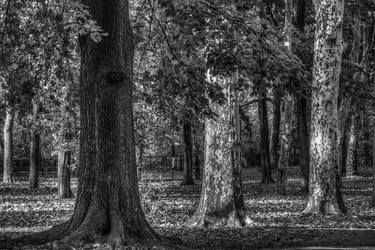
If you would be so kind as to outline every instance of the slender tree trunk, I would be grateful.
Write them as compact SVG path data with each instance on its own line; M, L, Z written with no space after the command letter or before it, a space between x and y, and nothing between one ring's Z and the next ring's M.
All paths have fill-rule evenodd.
M73 194L71 190L70 179L70 171L69 166L71 163L71 152L69 151L62 151L58 152L58 197L61 199L73 198Z
M30 162L29 183L29 187L31 190L37 188L38 188L38 171L40 167L41 162L40 155L40 135L36 128L33 128L31 132L31 136L30 157ZM38 118L40 110L40 103L36 101L33 101L33 121L34 125L38 122Z
M311 173L310 176L310 193L305 212L310 213L335 214L345 210L343 207L341 191L341 181L340 174L337 167L337 105L340 71L341 73L342 47L342 27L344 8L344 0L316 0L314 2L316 17L316 25L314 51L314 63L313 78L312 101L310 162Z
M347 139L348 121L347 123L348 117L348 112L350 108L351 98L349 97L343 97L343 99L341 102L340 107L338 113L338 166L340 173L341 171L342 176L345 176L346 174L347 145Z
M307 194L309 190L309 176L310 168L309 164L310 158L309 152L310 140L309 117L308 116L310 107L310 103L309 98L310 94L307 90L301 95L296 95L297 116L298 148L299 154L298 161L300 168L302 180L301 189ZM305 31L305 20L306 4L306 0L298 0L297 5L297 23L296 25L299 31L303 34ZM300 58L303 58L303 55L300 55Z
M273 92L273 118L272 123L273 127L272 131L271 154L271 166L273 166L273 168L278 169L279 153L279 145L280 127L280 123L281 117L280 113L281 101L281 97L280 88L278 87L274 87Z
M375 207L375 129L373 132L372 153L372 161L373 167L372 165L373 169L373 184L372 195L371 206L374 207Z
M250 219L246 216L242 190L241 171L238 156L240 148L236 139L233 123L233 108L230 101L222 106L212 103L211 108L218 115L216 119L207 119L205 124L204 169L202 184L202 190L199 207L191 218L186 224L193 227L220 227L224 226L235 227L240 227L250 223ZM209 73L207 73L209 80L210 78Z
M183 129L183 135L185 147L184 160L184 173L183 180L181 184L182 185L194 185L192 169L193 167L192 143L192 125L190 120L186 119L184 120Z
M281 112L282 120L282 130L280 144L281 144L280 149L280 156L278 165L277 192L282 195L287 195L287 169L289 166L289 161L291 152L292 132L292 124L291 119L292 121L293 105L293 101L292 97L288 94L286 94L283 101L282 106L282 114Z
M4 156L3 161L4 159L3 170L3 182L6 183L11 183L14 181L13 170L14 166L13 159L13 134L14 116L14 112L13 108L7 106L6 111L6 116L4 126Z
M272 178L271 171L270 159L269 146L269 134L268 121L267 100L267 96L266 89L263 83L258 83L258 110L260 126L260 134L261 140L260 144L261 156L262 178L262 183L268 184L274 182Z
M359 120L359 116L356 114L352 114L351 117L350 128L348 146L346 164L346 172L347 176L353 176L358 175L358 169L357 154L358 140Z

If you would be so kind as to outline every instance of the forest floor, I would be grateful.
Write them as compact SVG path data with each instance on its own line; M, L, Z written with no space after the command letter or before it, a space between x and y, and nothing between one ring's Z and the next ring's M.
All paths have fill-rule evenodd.
M222 228L206 229L188 228L184 226L184 222L192 216L198 205L200 193L200 184L192 186L180 186L178 181L165 181L156 177L143 179L140 184L144 208L148 221L160 234L179 238L188 246L193 249L244 249L279 248L310 246L354 247L365 246L375 246L375 209L370 207L370 200L372 181L372 177L360 177L344 178L344 198L349 212L344 215L324 217L301 214L306 204L305 198L300 191L299 183L295 178L291 179L288 188L288 196L277 195L275 185L262 185L250 178L245 178L243 182L246 207L249 216L254 223L250 226L239 229ZM74 207L74 199L60 200L56 197L57 190L55 178L41 178L41 187L33 191L28 190L26 179L21 178L17 183L9 185L0 184L0 238L13 237L23 233L29 233L43 230L55 224L68 220ZM40 246L25 246L20 249L50 249L50 244ZM76 179L73 179L73 189L76 190ZM93 245L85 249L94 249Z

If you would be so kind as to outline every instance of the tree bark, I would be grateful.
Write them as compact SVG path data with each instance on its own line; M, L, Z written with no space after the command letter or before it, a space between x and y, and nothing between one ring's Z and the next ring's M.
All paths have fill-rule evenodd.
M183 180L181 184L182 185L194 185L193 175L192 171L193 165L192 144L192 125L190 120L186 119L184 119L183 128L183 137L185 146L184 159L184 173Z
M346 175L349 176L353 176L358 175L358 168L357 155L358 139L359 121L359 117L356 113L351 115L349 137L347 154L346 165Z
M69 166L71 163L71 152L69 151L62 151L58 152L58 197L61 199L73 198L73 194L71 190L70 179L70 171Z
M147 222L141 207L137 179L135 152L132 93L133 77L133 43L129 17L128 1L85 0L84 2L88 7L92 17L108 35L103 37L101 42L96 43L88 36L80 37L82 62L80 86L81 129L80 138L80 158L78 178L78 191L76 205L70 223L67 234L64 238L54 243L55 248L78 247L87 242L106 241L112 248L121 247L160 247L162 243L161 237L157 235Z
M199 206L195 213L186 225L194 227L221 227L225 226L232 227L241 227L250 223L250 219L246 216L242 190L241 171L239 155L241 149L238 140L238 124L232 124L236 120L235 116L236 110L229 99L227 103L221 106L214 103L211 104L212 111L217 115L216 120L212 119L207 119L205 124L204 169L202 184L202 191ZM208 71L208 80L210 78Z
M40 156L40 135L36 128L33 128L31 132L30 158L30 162L29 183L29 188L32 190L38 188L38 171L40 168L41 161ZM33 101L33 119L34 127L38 121L38 118L40 110L40 103L36 101Z
M345 211L342 203L340 174L337 167L337 108L339 80L341 70L342 50L342 28L344 8L344 0L316 0L314 2L316 17L316 25L314 51L314 61L313 78L312 101L311 133L310 160L310 192L305 212L309 213L326 214L335 214Z
M273 129L272 128L271 156L271 165L274 169L278 169L279 153L279 145L280 127L280 123L281 117L280 113L281 101L281 97L280 88L278 87L274 87L273 92L273 118L272 123Z
M373 176L372 193L371 206L374 207L375 207L375 129L373 132L372 153Z
M4 156L3 161L4 159L3 166L3 182L6 183L11 183L14 181L13 170L14 166L13 157L13 137L14 115L14 111L12 107L7 107L6 110L6 116L4 126L3 137L4 135Z
M272 178L271 169L270 159L269 146L269 135L268 120L267 101L267 97L266 88L263 83L258 83L258 111L260 126L260 135L261 139L260 144L261 156L262 178L262 183L268 184L274 182Z

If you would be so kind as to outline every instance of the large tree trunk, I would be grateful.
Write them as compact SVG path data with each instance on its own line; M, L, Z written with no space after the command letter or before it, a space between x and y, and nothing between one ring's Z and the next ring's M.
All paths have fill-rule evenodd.
M181 184L182 185L194 185L192 169L193 167L192 143L192 125L190 120L186 119L184 119L183 130L183 137L185 146L184 161L184 173L183 180Z
M351 117L350 128L348 146L347 152L346 167L346 175L349 176L353 176L358 175L358 169L357 154L358 140L359 120L359 116L356 114L352 114Z
M280 123L281 117L280 113L281 101L281 97L280 88L278 87L274 87L273 92L273 110L272 129L271 154L271 165L274 169L278 169L279 153L279 145L280 127Z
M241 175L240 154L241 149L240 145L239 130L239 110L238 103L234 105L230 101L222 106L214 103L211 104L212 111L217 115L216 119L207 119L205 126L204 165L204 171L202 183L202 191L199 206L192 218L185 224L195 227L220 227L224 226L235 227L239 227L244 226L250 223L250 219L245 215L245 206L243 198ZM209 72L207 77L210 79ZM234 94L236 100L237 95Z
M6 183L11 183L14 181L13 170L14 166L13 159L13 134L14 116L14 112L13 108L7 106L6 111L6 116L4 126L4 135L3 133L4 139L4 156L3 161L4 159L3 166L3 182Z
M32 191L32 189L38 188L38 171L40 167L41 162L40 155L40 135L36 128L33 128L31 132L30 158L29 183L29 187ZM33 101L33 122L35 126L38 121L38 118L40 109L40 105L39 102Z
M314 51L314 61L313 78L312 101L311 133L310 160L310 166L311 170L310 179L310 193L305 211L309 213L336 214L344 210L342 202L340 179L340 174L337 167L337 105L340 71L341 73L342 47L342 27L344 8L344 0L314 0L316 19L316 25Z
M69 228L67 236L55 243L55 247L76 247L88 242L105 241L109 243L112 248L127 246L150 247L160 246L162 240L149 225L145 218L140 201L137 178L133 124L132 83L133 79L133 43L129 17L128 1L85 0L84 2L88 7L93 18L108 35L103 37L102 42L96 43L88 36L80 38L82 62L80 89L81 126L80 143L80 158L78 178L78 191L76 204Z
M58 152L58 197L61 199L73 198L73 194L71 190L70 179L70 171L69 166L71 163L71 151L62 151Z
M266 88L263 83L258 83L258 111L260 127L260 148L262 175L262 183L268 184L274 182L272 178L271 169L270 159L269 144L269 133L268 122L267 99L267 95Z

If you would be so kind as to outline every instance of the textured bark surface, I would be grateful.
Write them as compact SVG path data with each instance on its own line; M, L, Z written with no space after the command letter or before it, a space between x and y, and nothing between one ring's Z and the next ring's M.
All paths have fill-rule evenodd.
M37 129L33 128L31 132L30 158L29 161L30 161L29 180L29 188L32 189L38 188L38 171L40 167L41 162L40 155L41 157L40 150L40 135L37 131ZM37 101L33 101L33 122L35 125L38 121L38 118L40 109L40 105Z
M73 194L71 190L70 179L70 173L69 166L71 163L71 152L69 151L60 151L58 154L58 197L61 199L73 198Z
M240 170L235 168L235 164L232 164L233 143L231 126L230 105L218 106L220 105L210 105L218 116L215 120L211 119L207 120L205 126L204 167L204 171L202 183L202 190L199 207L191 219L186 224L194 227L219 227L224 226L237 227L244 226L250 222L245 213L245 208L243 198Z
M10 183L14 181L13 172L14 163L13 162L13 135L14 115L14 111L11 107L7 107L6 110L6 116L4 124L4 129L3 133L4 139L4 148L3 169L3 182L6 183Z
M184 159L184 171L183 180L181 184L184 185L194 185L192 169L193 167L193 163L192 146L193 148L192 141L192 125L190 120L186 119L184 120L183 129L183 137L185 146Z
M281 113L280 115L281 99L281 95L280 90L278 87L274 87L273 92L273 117L272 122L271 153L271 165L276 169L278 168L279 154L279 145L280 127Z
M375 207L375 130L373 133L373 138L372 153L373 175L373 182L372 191L371 206L374 207Z
M310 193L305 212L310 213L335 214L345 209L342 207L342 199L340 189L340 178L337 167L337 114L338 86L341 69L342 51L342 27L344 7L344 0L316 0L314 2L316 17L316 25L314 49L314 60L313 79L312 102L311 132L310 159Z
M100 43L94 43L89 36L80 38L82 62L80 88L81 127L80 140L80 160L77 198L75 207L66 236L62 239L54 243L55 248L61 249L80 246L84 243L102 241L108 242L112 248L119 247L153 247L161 245L162 240L147 223L141 207L138 188L135 155L132 100L133 62L133 43L129 20L128 1L85 0L84 2L88 7L93 18L107 34Z
M262 178L262 183L268 184L269 183L274 182L272 178L271 171L270 157L269 142L269 134L268 121L267 98L267 93L266 88L263 83L258 83L258 111L260 126L260 135L261 139L260 144L261 156Z

